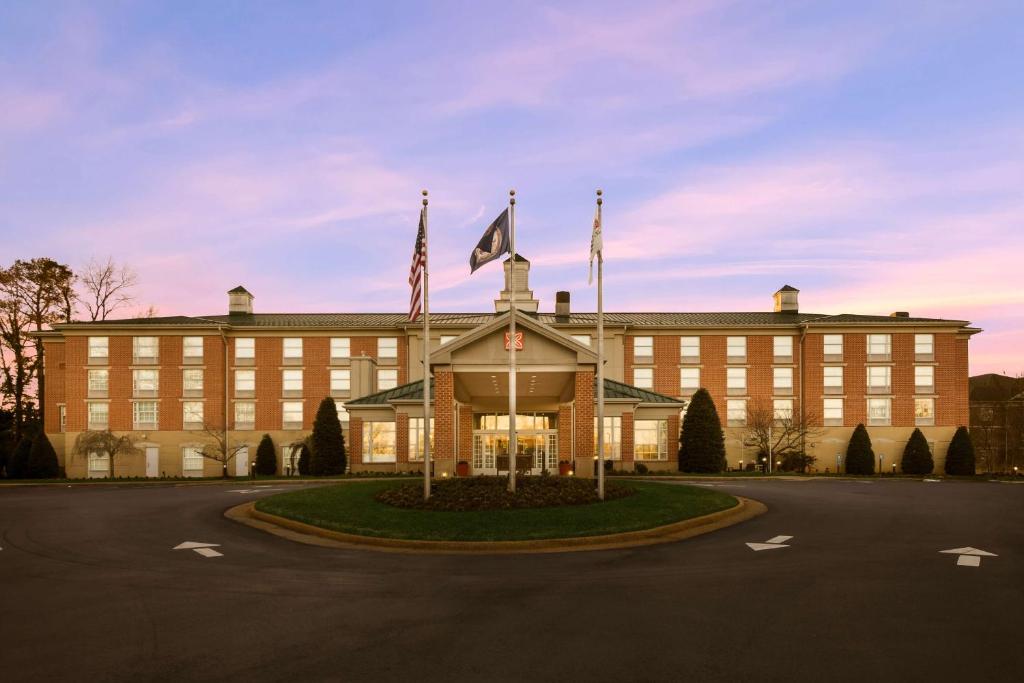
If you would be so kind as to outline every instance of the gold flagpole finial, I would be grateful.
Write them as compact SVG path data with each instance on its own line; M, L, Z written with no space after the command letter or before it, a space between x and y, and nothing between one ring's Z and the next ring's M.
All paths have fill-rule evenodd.
M510 189L509 193L510 199L510 204L515 204L515 198L516 190L514 189Z
M421 193L423 197L422 202L424 206L427 206L428 202L428 190L424 189L421 192Z
M602 201L603 190L599 188L599 189L596 190L597 200L597 204L602 204L603 200Z

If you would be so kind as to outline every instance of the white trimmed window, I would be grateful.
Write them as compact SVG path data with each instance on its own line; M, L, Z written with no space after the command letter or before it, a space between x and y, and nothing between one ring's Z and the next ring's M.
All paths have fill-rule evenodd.
M157 360L159 356L158 338L149 336L147 337L133 337L133 358L135 362L147 361L148 362L153 362Z
M773 419L777 421L792 420L794 408L793 408L793 399L773 399Z
M183 421L185 429L196 429L202 426L204 419L204 404L200 401L182 401L183 417Z
M870 425L889 425L891 422L891 400L888 398L868 398L867 405L868 420Z
M621 416L606 416L604 419L604 456L606 460L612 460L617 461L621 459ZM594 455L598 454L597 448L598 446L597 418L595 416L594 421Z
M934 367L929 365L925 366L919 365L914 367L915 383L915 391L919 393L931 393L934 389Z
M694 392L700 388L700 368L684 367L680 369L680 381L681 393L685 394L689 394Z
M579 343L589 347L591 344L591 335L583 335L575 334L570 337Z
M235 360L251 360L255 358L255 339L250 337L240 337L235 339Z
M731 367L727 369L727 393L734 394L742 394L746 393L747 383L747 368L735 368Z
M686 363L696 363L700 361L700 336L684 336L680 338L680 354L681 362Z
M193 362L202 361L204 354L204 341L203 337L195 336L188 336L183 338L183 356L186 362Z
M934 357L934 334L915 334L915 358L919 360L932 360Z
M793 354L793 336L773 336L773 354L774 358L779 360L786 359L792 360Z
M234 404L234 417L236 429L250 429L254 427L255 422L256 404L250 401L236 401Z
M204 472L204 459L199 448L189 446L182 448L182 472L184 477L202 477Z
M667 420L635 420L634 425L634 460L667 460Z
M183 391L195 394L201 394L204 389L204 370L200 369L192 368L183 370Z
M635 362L643 361L646 362L653 360L653 337L647 336L634 337L634 343L633 354Z
M330 390L332 394L348 394L351 389L351 372L347 369L332 369L330 372Z
M346 337L339 338L331 338L330 343L330 353L331 359L346 359L350 358L351 349L350 338Z
M867 371L867 386L869 392L878 393L889 393L891 386L891 367L887 366L868 366Z
M747 416L746 400L742 399L727 399L727 422L728 426L746 426Z
M108 454L101 454L91 451L88 455L87 474L88 478L105 478L109 476L110 472L110 458Z
M394 422L363 422L362 455L363 463L392 463L396 461L396 431Z
M343 428L347 428L350 418L349 413L346 408L344 404L340 402L335 402L338 419Z
M377 387L378 391L390 389L397 387L398 383L398 373L397 369L378 369L377 378Z
M301 429L303 422L303 407L304 405L302 401L284 401L282 404L282 417L284 429Z
M59 405L59 426L60 432L66 432L66 405Z
M789 367L780 368L773 368L773 388L776 394L790 394L793 390L793 368Z
M634 368L633 372L634 378L634 386L639 388L652 389L653 387L653 368Z
M146 429L157 429L158 417L158 401L135 401L133 404L133 427L135 430Z
M377 339L378 351L378 359L382 359L393 360L398 358L398 339L394 337L381 337Z
M727 338L727 358L729 362L741 362L746 360L747 350L747 340L745 336L731 336Z
M91 402L87 404L87 413L88 429L93 430L103 430L108 428L109 424L109 404L105 402Z
M133 394L145 396L155 395L158 389L159 379L159 371L155 369L136 369L132 371L133 375Z
M424 461L424 443L423 439L424 425L424 418L420 417L411 417L409 420L409 461ZM435 420L431 417L430 424L430 437L431 453L434 454L434 438Z
M255 392L255 370L235 370L235 390L236 394L252 393Z
M823 418L825 426L842 426L844 417L844 403L842 398L825 398L823 402Z
M915 425L920 426L935 425L935 402L934 398L915 398Z
M841 366L825 366L823 369L823 383L824 393L829 394L838 394L843 392L844 382L844 368Z
M867 337L867 352L869 360L888 360L891 356L891 335L887 334L869 334Z
M841 360L843 355L843 334L827 334L823 336L823 354L827 360Z
M453 341L458 338L458 335L440 335L440 342L439 340L440 345L444 345Z
M283 358L291 360L301 360L303 356L303 338L283 338Z
M91 361L108 359L109 355L109 337L88 337L88 357Z
M286 393L297 394L303 392L303 371L300 369L286 369L282 371L282 390Z
M109 389L109 371L105 369L100 370L88 370L88 392L90 396L105 396Z

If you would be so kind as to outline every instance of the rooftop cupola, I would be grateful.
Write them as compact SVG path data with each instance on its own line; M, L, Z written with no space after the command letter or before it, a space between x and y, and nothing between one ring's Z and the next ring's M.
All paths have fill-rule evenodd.
M537 313L539 306L539 301L534 298L533 293L529 288L529 279L530 262L517 253L514 258L504 260L505 286L495 301L495 312L502 313L510 310L510 303L513 291L515 295L516 310L532 313Z
M787 284L774 293L774 312L780 312L797 313L799 310L798 299L799 290Z
M240 285L228 291L229 299L229 315L251 315L253 312L253 295Z

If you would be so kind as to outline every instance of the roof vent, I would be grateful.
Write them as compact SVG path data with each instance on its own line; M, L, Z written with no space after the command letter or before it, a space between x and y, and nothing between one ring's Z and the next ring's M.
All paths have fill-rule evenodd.
M253 312L253 295L240 285L228 292L229 296L229 315L251 315Z
M890 314L890 317L897 318L909 318L910 316L908 311L895 311Z
M797 313L799 309L798 304L798 296L799 290L789 285L785 285L774 294L774 312L781 312Z
M556 299L555 314L558 316L570 316L570 292L566 291L558 291L556 294Z

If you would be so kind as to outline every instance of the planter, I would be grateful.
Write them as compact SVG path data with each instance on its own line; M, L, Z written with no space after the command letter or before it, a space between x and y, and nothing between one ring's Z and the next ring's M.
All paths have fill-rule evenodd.
M469 462L465 461L459 461L456 466L456 475L460 477L468 477L470 474Z
M568 461L559 461L559 476L567 476L571 473L572 469L572 463Z

